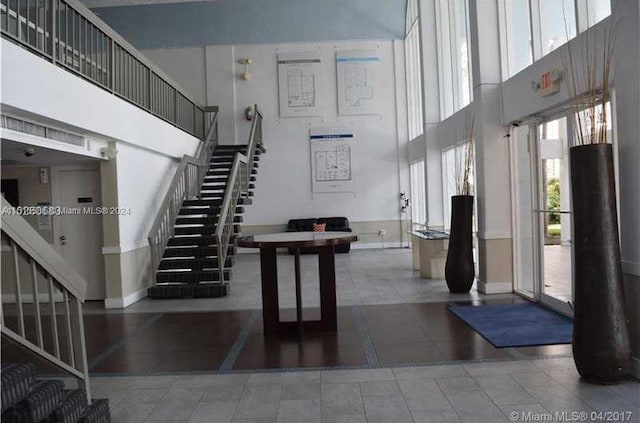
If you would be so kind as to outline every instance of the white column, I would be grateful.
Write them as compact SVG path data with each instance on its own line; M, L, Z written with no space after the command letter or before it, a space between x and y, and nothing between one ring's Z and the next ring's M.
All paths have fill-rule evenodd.
M501 70L498 0L485 0L481 2L469 1L469 8L471 51L473 78L473 109L475 122L474 135L476 150L476 195L478 218L478 290L487 294L513 292L513 261L512 257L510 175L509 142L505 137L506 131L502 124Z

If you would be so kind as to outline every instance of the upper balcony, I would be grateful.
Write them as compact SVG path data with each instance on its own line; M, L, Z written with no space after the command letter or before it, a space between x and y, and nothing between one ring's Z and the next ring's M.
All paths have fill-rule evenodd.
M173 81L101 20L76 0L0 0L0 27L2 36L15 42L49 61L156 116L197 138L203 139L205 134L205 109L197 104Z

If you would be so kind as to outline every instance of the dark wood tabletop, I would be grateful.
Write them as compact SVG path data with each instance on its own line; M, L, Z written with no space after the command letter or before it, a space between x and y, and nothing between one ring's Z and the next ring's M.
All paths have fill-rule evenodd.
M278 247L290 247L294 248L299 247L320 247L354 242L358 241L358 236L350 232L287 232L270 234L254 235L237 238L236 244L240 247L259 248Z

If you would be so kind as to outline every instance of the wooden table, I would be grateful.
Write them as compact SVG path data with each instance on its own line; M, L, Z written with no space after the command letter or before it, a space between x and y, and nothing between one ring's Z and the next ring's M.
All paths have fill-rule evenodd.
M238 238L236 243L239 247L260 248L263 313L263 325L265 334L270 334L284 332L295 329L301 337L304 330L322 330L337 331L337 314L334 246L336 245L358 241L357 235L347 232L289 232L273 234L257 235ZM312 247L318 249L320 300L321 320L304 320L302 306L300 264L300 247ZM296 322L281 322L279 315L278 282L277 275L277 248L290 248L294 249L296 304Z

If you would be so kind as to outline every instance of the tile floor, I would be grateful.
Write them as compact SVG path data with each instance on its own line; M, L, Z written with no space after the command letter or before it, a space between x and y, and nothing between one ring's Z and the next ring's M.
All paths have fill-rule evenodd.
M358 250L336 257L339 313L339 332L309 336L301 346L296 340L266 341L261 332L259 258L254 254L238 256L230 295L226 298L198 300L141 301L125 310L105 310L97 304L85 305L86 332L94 398L109 398L114 422L206 422L257 423L261 422L384 423L532 421L537 417L560 422L560 417L540 413L571 412L623 412L616 421L640 421L640 384L634 379L612 387L583 383L576 373L568 345L496 349L446 310L446 302L508 302L525 301L511 294L484 296L474 291L461 295L450 295L444 281L421 279L412 271L410 249ZM316 257L302 257L304 306L318 306ZM294 306L292 257L279 256L280 289L283 309ZM3 359L11 355L11 346L3 345Z
M411 249L397 249L377 249L361 250L353 249L349 254L336 254L337 301L339 306L433 302L441 302L451 300L474 300L483 297L473 288L469 294L450 294L444 281L420 278L419 273L412 270ZM231 291L228 297L216 299L166 300L156 300L144 299L123 310L104 310L101 302L88 303L85 307L85 313L136 313L159 312L236 310L261 309L260 267L259 254L238 254L236 258L231 285ZM303 305L307 307L319 307L317 255L301 255L301 262ZM278 256L278 271L280 302L281 308L295 308L293 256L283 253ZM506 295L492 295L491 298L512 298L511 294Z
M342 370L216 374L191 374L139 377L98 377L91 380L95 397L109 397L113 423L189 422L216 423L356 423L489 422L522 421L544 415L554 416L549 421L562 421L552 413L573 412L586 412L589 417L597 417L597 412L622 412L626 419L617 421L638 421L640 410L640 385L631 381L612 386L592 385L581 382L570 358L469 363L415 367Z

